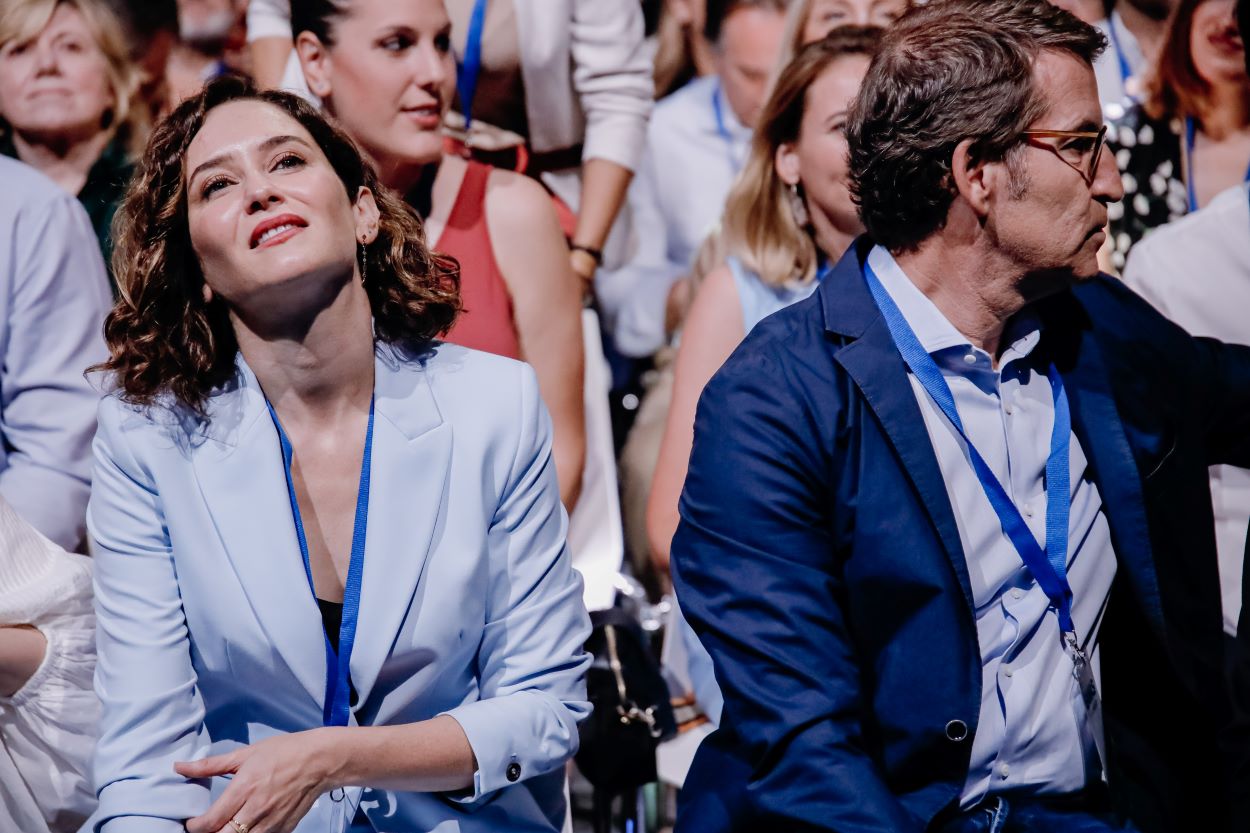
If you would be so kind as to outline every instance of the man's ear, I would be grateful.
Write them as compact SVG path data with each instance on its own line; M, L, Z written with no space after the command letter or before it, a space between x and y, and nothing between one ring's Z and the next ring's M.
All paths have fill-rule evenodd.
M800 162L794 144L790 142L786 142L779 145L774 155L774 167L780 179L788 186L798 185L800 181Z
M365 244L372 243L378 235L380 212L373 193L368 187L360 186L354 206L356 221L356 238Z
M331 68L331 59L327 49L317 36L309 31L302 31L295 40L295 47L306 82L311 92L323 99L328 98L333 90L330 82Z
M996 179L996 169L1001 166L990 165L983 160L974 160L971 154L973 139L965 139L956 146L952 156L951 174L954 185L959 195L978 217L984 218L988 214Z

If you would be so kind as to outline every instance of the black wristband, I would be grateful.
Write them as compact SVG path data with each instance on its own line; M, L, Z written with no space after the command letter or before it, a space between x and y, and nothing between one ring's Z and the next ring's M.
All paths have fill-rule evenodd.
M591 257L597 266L602 266L603 260L603 252L599 249L584 245L574 243L570 245L570 251L579 251L584 253Z

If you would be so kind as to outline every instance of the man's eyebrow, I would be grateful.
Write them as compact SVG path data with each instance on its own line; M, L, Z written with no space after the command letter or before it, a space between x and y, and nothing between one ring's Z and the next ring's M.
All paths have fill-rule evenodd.
M311 145L301 137L289 134L283 134L270 137L259 144L259 150L268 151L280 145L292 142L301 144L312 150ZM227 152L213 157L196 167L188 179L188 182L193 182L202 171L222 165L230 156L232 152Z

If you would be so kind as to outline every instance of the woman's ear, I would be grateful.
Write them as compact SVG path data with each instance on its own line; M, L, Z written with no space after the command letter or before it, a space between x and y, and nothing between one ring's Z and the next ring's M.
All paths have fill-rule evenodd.
M371 243L377 238L380 219L380 211L373 193L369 188L362 186L358 189L357 197L354 207L356 218L356 239L363 243Z
M800 181L800 165L798 155L795 148L794 143L786 142L778 146L774 158L774 167L779 178L788 186L798 185Z
M296 38L295 47L306 82L311 92L323 99L328 98L332 92L331 77L331 59L325 46L316 35L308 31L303 31Z

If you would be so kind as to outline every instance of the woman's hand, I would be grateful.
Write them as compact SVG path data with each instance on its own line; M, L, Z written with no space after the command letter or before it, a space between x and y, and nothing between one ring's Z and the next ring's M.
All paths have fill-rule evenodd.
M207 812L186 822L187 833L238 833L239 829L231 821L240 822L249 833L288 833L295 828L319 796L336 786L329 782L335 770L335 747L330 736L333 730L314 729L297 733L269 738L226 754L210 757L199 761L175 763L175 771L186 778L206 778L218 775L233 774L231 782Z

